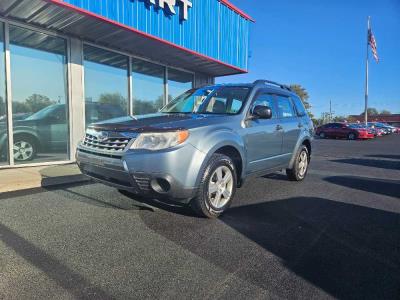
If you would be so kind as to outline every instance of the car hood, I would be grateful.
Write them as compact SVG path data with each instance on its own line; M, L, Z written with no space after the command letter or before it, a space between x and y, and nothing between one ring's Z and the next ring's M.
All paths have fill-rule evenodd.
M207 114L178 114L157 113L151 114L134 116L122 117L91 124L89 128L101 131L116 131L145 132L158 132L179 130L184 129L189 129L209 125L215 122L220 123L227 115Z

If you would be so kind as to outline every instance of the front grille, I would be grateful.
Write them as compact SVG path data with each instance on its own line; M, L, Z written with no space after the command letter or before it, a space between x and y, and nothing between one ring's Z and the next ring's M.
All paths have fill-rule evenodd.
M133 138L123 137L112 137L102 138L98 136L88 133L86 133L85 140L84 138L83 145L89 148L101 150L111 152L123 152L131 140Z

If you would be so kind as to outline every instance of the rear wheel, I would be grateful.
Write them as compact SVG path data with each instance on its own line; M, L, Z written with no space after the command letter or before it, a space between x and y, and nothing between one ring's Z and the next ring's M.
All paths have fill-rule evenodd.
M294 181L302 181L305 177L307 173L309 164L309 154L308 150L306 146L302 145L298 151L292 168L290 169L286 169L286 173L289 180Z
M191 205L193 209L198 215L210 218L216 218L229 208L236 191L237 177L236 170L233 161L228 156L221 154L214 154L211 158L203 172L202 177L197 196L192 200Z
M355 140L357 138L356 134L351 132L351 133L348 134L348 139L351 140Z

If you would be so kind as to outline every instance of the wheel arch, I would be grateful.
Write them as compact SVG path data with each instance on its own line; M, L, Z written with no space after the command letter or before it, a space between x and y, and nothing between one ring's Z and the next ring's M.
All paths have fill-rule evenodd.
M211 148L207 151L207 154L202 164L196 183L197 186L201 179L203 172L207 166L209 161L213 154L217 153L219 154L223 154L231 158L234 163L237 173L237 186L240 186L243 178L244 178L246 162L243 147L238 143L233 140L227 141L222 141Z
M21 131L19 132L15 132L13 136L13 140L15 141L18 137L27 137L32 139L35 143L37 147L37 150L40 150L41 145L40 140L35 134L28 132Z
M301 146L305 146L307 148L309 157L309 160L311 160L312 148L312 139L309 137L304 137L304 138L299 140L294 149L292 157L289 163L289 164L288 168L292 168L294 164L296 155L298 151Z

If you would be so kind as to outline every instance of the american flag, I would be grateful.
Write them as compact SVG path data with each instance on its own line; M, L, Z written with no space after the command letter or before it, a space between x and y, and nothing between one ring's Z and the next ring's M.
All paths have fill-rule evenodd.
M371 48L374 58L377 63L379 62L379 59L377 51L377 45L376 40L374 34L373 34L371 29L369 29L368 36L368 42Z

